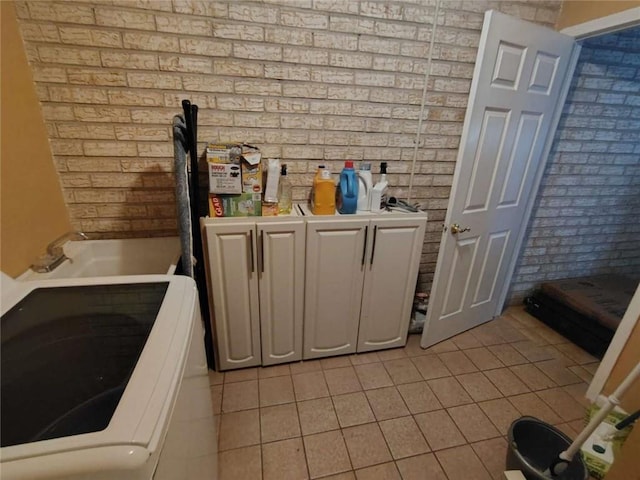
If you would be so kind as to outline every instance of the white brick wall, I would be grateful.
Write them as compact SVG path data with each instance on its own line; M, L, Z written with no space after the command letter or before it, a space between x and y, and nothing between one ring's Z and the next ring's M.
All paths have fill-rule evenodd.
M611 34L584 42L576 71L529 226L527 239L513 279L511 302L518 302L539 283L548 280L615 272L640 278L640 142L640 26L622 33Z
M98 237L173 235L176 227L172 180L172 143L167 137L172 116L181 111L180 100L186 97L200 106L200 149L208 141L244 141L256 144L268 155L279 155L289 164L296 200L307 199L313 172L321 161L338 171L344 159L371 161L377 174L379 161L389 161L390 180L396 194L406 196L412 160L418 155L413 196L429 209L430 221L420 273L420 289L426 289L431 284L439 240L437 231L444 216L484 11L493 8L552 27L560 7L560 1L535 1L441 0L426 111L420 108L436 1L394 0L390 1L320 0L223 1L172 0L68 1L19 1L17 10L63 189L74 227ZM414 149L419 117L426 118L418 151Z

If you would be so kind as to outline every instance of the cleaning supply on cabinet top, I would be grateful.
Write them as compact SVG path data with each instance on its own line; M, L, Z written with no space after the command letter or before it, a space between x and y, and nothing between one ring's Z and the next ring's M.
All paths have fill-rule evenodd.
M263 183L262 175L261 154L258 148L246 144L242 144L241 166L242 188L242 193L262 193Z
M263 202L261 208L261 215L265 217L272 216L277 216L278 214L278 204L276 203L269 203Z
M264 198L264 202L271 203L278 203L278 189L280 174L280 159L273 159L268 159L267 176Z
M279 186L278 199L278 215L288 215L291 213L292 203L292 187L287 175L287 165L283 164L281 167Z
M241 173L241 166L242 146L238 144L209 144L206 149L206 153L209 175L209 193L214 194L239 194L243 193L243 189Z
M371 190L370 203L370 208L372 212L379 212L383 211L382 202L386 199L388 187L388 183L386 177L387 162L382 162L380 166L381 173L379 181L375 185Z
M209 143L206 149L206 156L209 174L209 217L222 217L261 216L262 179L261 154L259 148L243 143Z
M373 183L371 171L371 163L362 163L358 172L358 192L357 211L367 211L371 210L371 202L370 204L371 192L373 187Z
M355 214L357 209L358 201L358 181L356 173L353 167L353 161L346 161L343 169L340 175L338 199L338 211L342 214Z
M262 212L261 193L241 193L243 194L229 195L209 194L209 217L236 217L261 216Z
M335 215L335 199L336 187L330 171L322 165L319 166L313 182L312 197L311 202L313 215Z

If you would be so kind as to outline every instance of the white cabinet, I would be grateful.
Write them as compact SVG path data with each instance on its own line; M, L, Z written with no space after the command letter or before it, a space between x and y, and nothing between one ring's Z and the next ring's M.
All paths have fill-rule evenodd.
M300 360L302 355L302 331L304 272L304 222L300 219L269 218L262 219L202 219L202 230L208 265L207 274L211 304L211 317L217 368L223 370L259 365L265 365Z
M362 352L402 346L406 343L407 335L421 255L426 223L425 218L386 218L371 221L369 228L372 232L367 261L365 263L365 275L360 315L357 351Z
M307 223L304 353L305 359L352 353L356 351L359 317L362 294L362 284L365 270L364 261L369 219L335 219L337 217L311 218Z
M426 214L398 214L355 217L313 217L307 220L306 279L304 341L304 358L309 359L349 353L370 351L402 346L406 341L426 224Z
M402 346L406 340L426 224L426 214L380 214L314 217L307 212L305 217L225 218L201 220L207 272L217 367L221 370L273 364Z
M211 222L205 221L203 227L203 243L208 253L207 279L212 307L211 311L217 366L221 370L261 365L261 350L259 317L258 276L256 270L255 223L250 221L228 223L224 222Z
M302 359L304 281L305 246L304 241L305 233L304 222L299 220L258 223L257 229L260 252L259 294L260 302L260 320L262 347L262 365L268 365Z

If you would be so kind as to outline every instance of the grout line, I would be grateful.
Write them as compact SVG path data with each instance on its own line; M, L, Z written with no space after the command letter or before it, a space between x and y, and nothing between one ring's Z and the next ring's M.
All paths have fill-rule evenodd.
M343 428L339 425L339 432L345 447L345 449L349 462L351 469L350 471L354 472L354 476L356 470L354 467L346 440L344 436ZM347 427L345 428L349 428L351 427Z
M300 441L302 445L302 451L305 463L305 468L309 479L311 478L311 474L309 468L307 456L306 449L304 441L304 434L300 417L300 411L299 413L298 403L295 399L295 392L294 394L294 401L298 420L298 424L300 431Z
M263 445L262 438L262 411L260 397L260 387L258 370L256 368L256 379L258 411L258 421L259 441L260 465L260 478L264 480L264 457L262 445Z
M436 454L436 451L432 451L434 459L435 459L440 468L440 469L447 480L449 479L449 477L444 468L442 464L438 458ZM451 447L454 448L456 447Z
M323 377L329 393L328 397L323 397L317 398L329 398L332 409L338 423L337 429L315 433L324 433L339 430L345 445L351 468L351 472L356 473L354 468L344 435L344 430L351 427L342 427L339 422L336 409L335 408L334 397L345 395L360 393L364 394L365 399L371 411L374 412L366 392L368 391L392 388L397 392L409 413L408 415L403 415L389 419L379 420L375 417L375 412L373 421L357 425L353 425L353 427L375 423L382 434L386 446L391 454L392 462L395 468L399 471L397 461L428 454L433 455L445 476L448 477L436 454L437 452L468 445L472 449L473 453L480 461L483 467L489 474L491 476L489 471L481 457L476 453L473 447L473 443L467 440L467 438L461 430L461 432L466 443L456 446L438 450L437 451L433 449L422 432L418 425L418 429L430 451L405 457L397 460L393 458L389 444L380 426L381 421L383 421L409 417L414 421L417 427L418 424L415 418L417 414L412 414L408 408L407 403L398 390L399 385L394 382L385 363L382 359L378 359L365 365L371 365L375 363L381 363L384 371L390 377L393 384L389 386L382 386L365 390L362 385L358 376L356 368L359 365L349 365L345 367L335 367L338 368L344 368L351 367L356 373L356 378L361 389L355 392L350 392L342 394L334 395L329 391L328 384L326 381L325 369L316 370L323 372ZM510 366L503 366L490 369L482 370L478 368L478 371L473 373L479 373L483 374L483 378L487 379L498 391L501 397L488 400L500 400L505 399L515 411L521 414L520 410L510 401L510 397L504 395L486 375L485 372L501 369L507 369L515 375L518 379L524 383L527 388L531 388L527 383L514 373L513 373ZM286 402L295 404L298 422L300 429L300 433L299 437L290 437L293 438L300 438L303 445L303 455L304 455L307 472L310 476L309 466L307 460L306 448L304 444L304 436L302 429L302 423L300 419L300 414L298 404L303 402L296 399L294 389L294 398L292 402ZM545 405L550 408L552 407L537 394L540 392L548 390L561 389L575 401L577 401L573 396L564 390L565 386L554 386L540 390L527 392L526 394L532 394ZM506 439L498 427L484 411L480 406L478 402L472 399L472 404L477 405L480 409L484 416L488 418L490 422L496 429L500 435L481 440L480 441L490 440L498 438ZM264 468L264 458L262 454L262 446L271 443L281 440L275 440L272 442L262 442L262 423L259 424L260 434L260 447L262 468ZM442 408L436 410L444 410L449 418L457 428L459 428L449 413L448 408L441 405ZM406 384L414 384L423 383L428 387L428 382L420 373L421 380L413 382L409 382ZM566 421L561 416L558 425L567 425L572 421ZM258 370L258 405L260 405L259 372ZM293 384L293 375L289 369L289 373L280 376L288 376ZM451 377L458 381L457 377L463 374L455 375L452 374L446 377L439 377L442 378L446 378ZM571 358L568 359L571 361L571 366L580 366L576 361ZM388 462L381 462L363 467L364 468L368 468ZM531 364L537 367L535 362L533 362L526 358L527 362L521 365ZM411 365L417 369L412 359L417 357L407 357L411 361ZM522 340L517 340L512 342L506 342L504 343L510 345ZM226 382L221 384L223 396ZM260 422L260 413L263 407L258 406L259 420ZM472 348L487 348L488 351L492 353L487 347L490 347L494 345L486 346ZM546 345L537 346L542 348L550 346L549 344L544 344ZM475 365L472 360L470 360L473 365ZM582 379L580 383L585 383ZM312 372L302 372L305 373L314 373ZM556 382L551 379L555 385ZM318 399L309 399L313 401ZM237 447L241 449L246 447ZM541 370L539 371L546 376ZM264 471L262 471L262 475L264 475ZM462 349L460 351L465 352Z

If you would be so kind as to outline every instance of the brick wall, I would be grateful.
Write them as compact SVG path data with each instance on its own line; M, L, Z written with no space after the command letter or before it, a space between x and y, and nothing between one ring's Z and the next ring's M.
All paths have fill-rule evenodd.
M28 1L16 3L25 46L32 67L60 179L74 227L98 237L174 235L176 227L172 170L171 118L181 110L180 101L187 98L200 106L199 133L200 149L208 141L244 141L258 145L267 156L279 156L288 164L296 200L306 199L317 164L326 163L337 173L345 159L373 161L376 174L380 160L389 162L389 179L396 195L406 198L414 158L416 162L412 198L428 209L430 217L420 272L420 289L428 289L433 274L484 13L489 8L552 27L560 9L560 1L514 1L442 0L437 22L431 74L423 107L423 90L435 13L435 0L375 1L335 0L273 0L261 2L225 2L182 0L96 0L53 2ZM419 118L425 119L418 133Z
M529 226L528 236L514 276L511 297L513 303L520 301L526 292L542 281L611 272L626 274L640 279L640 52L640 26L623 32L586 40L583 44L577 68L552 149Z

